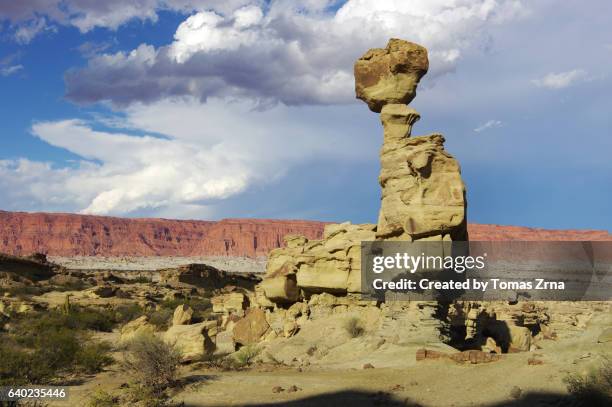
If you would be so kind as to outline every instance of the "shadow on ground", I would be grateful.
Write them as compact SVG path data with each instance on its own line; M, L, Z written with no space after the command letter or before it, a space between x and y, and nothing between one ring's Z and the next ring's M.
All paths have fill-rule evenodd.
M241 404L246 407L277 407L281 406L294 407L312 406L323 407L340 406L344 405L353 407L370 406L411 407L435 407L417 403L406 398L402 398L392 394L383 392L348 391L339 392L316 395L297 400L277 402L262 404ZM612 406L612 399L604 395L599 395L599 399L579 400L569 395L549 393L527 393L518 399L485 405L483 407L608 407ZM449 400L445 405L449 406L462 404L460 400ZM196 404L187 404L183 407L196 407Z

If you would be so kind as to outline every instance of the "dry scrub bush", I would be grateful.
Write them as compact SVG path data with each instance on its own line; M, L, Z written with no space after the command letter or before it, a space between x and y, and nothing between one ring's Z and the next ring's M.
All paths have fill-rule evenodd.
M137 337L129 343L124 353L123 367L126 369L139 385L143 393L147 393L155 396L161 395L166 389L174 384L177 374L181 359L181 355L177 348L152 335L142 335Z
M120 404L119 398L108 392L100 389L96 390L90 397L87 404L88 407L112 407L119 406Z
M602 406L612 406L612 362L609 357L604 357L601 365L599 368L584 376L578 375L569 375L564 380L569 393L575 398L579 406L591 407Z
M345 323L344 327L349 336L352 338L360 337L365 333L365 329L360 319L356 317L350 317Z

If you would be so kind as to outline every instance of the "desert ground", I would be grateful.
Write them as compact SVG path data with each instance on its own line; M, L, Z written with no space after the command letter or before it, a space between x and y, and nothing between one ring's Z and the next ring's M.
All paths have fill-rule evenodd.
M45 376L42 383L68 387L69 400L51 401L48 405L101 407L121 405L161 406L231 406L300 405L479 406L598 405L582 400L567 378L588 378L606 368L609 375L612 352L612 304L608 302L580 303L495 304L500 316L503 312L544 321L522 350L520 340L511 336L507 350L452 345L427 337L428 327L416 325L413 316L420 308L410 304L377 304L321 293L290 307L269 309L262 320L256 320L256 288L261 280L257 273L227 273L217 269L186 265L150 272L159 275L159 281L149 281L138 272L129 280L122 261L114 270L64 268L38 258L33 261L4 256L2 262L1 312L3 351L39 352L15 336L35 335L27 327L56 332L66 320L83 346L105 343L104 355L93 354L85 371L77 359ZM132 344L141 335L150 335L179 350L176 373L157 398L142 397L138 373L125 366ZM0 379L5 386L10 380L6 368L0 368ZM244 260L227 259L225 264L236 264ZM56 326L35 323L50 319ZM349 328L349 321L358 321L359 326ZM610 393L595 401L609 401ZM64 342L56 342L59 353ZM247 301L236 305L236 298ZM221 276L218 285L210 285Z

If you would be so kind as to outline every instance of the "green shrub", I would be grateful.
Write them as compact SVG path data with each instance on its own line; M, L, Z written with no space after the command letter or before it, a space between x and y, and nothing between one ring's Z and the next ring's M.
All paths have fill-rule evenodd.
M166 308L161 308L161 309L149 312L147 314L150 323L154 325L160 330L164 330L168 328L172 319L174 310Z
M145 283L143 284L151 283L152 281L152 277L148 276L143 276L141 275L139 276L129 280L130 283Z
M145 314L144 309L139 305L135 303L125 304L119 306L115 308L115 314L114 321L120 324L124 324L137 318Z
M612 405L612 364L609 358L605 356L601 366L588 374L583 376L579 375L569 375L564 378L568 391L575 399L579 406L607 406Z
M254 360L256 356L260 353L260 349L253 345L248 345L242 347L239 351L234 354L234 358L236 361L239 367L247 366L251 364Z
M104 390L99 389L91 395L86 406L91 407L112 407L120 405L119 398Z
M81 346L75 357L76 364L81 371L91 374L99 372L106 366L110 365L113 361L113 359L110 355L111 346L105 342L87 342Z
M107 332L111 332L115 324L114 313L108 310L98 310L85 308L72 305L69 310L63 312L58 310L48 311L20 318L16 323L16 331L20 336L31 337L35 337L38 333L63 328L74 330L93 330Z
M360 319L356 317L351 317L345 322L344 327L346 331L352 339L353 338L360 337L365 333L365 329Z
M10 335L5 334L0 336L0 383L27 384L47 383L52 379L62 373L71 373L80 372L95 373L113 361L109 356L110 346L91 340L84 332L60 325L53 325L54 317L47 319L43 317L31 320L32 326L28 325L26 321L20 321L15 332Z
M31 383L43 383L55 373L45 363L41 364L41 360L36 353L28 352L18 348L15 344L8 345L4 340L0 345L0 373L0 385L23 385Z

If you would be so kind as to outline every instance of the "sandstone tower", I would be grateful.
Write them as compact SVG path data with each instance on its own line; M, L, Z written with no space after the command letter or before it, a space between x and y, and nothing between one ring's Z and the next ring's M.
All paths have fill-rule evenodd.
M316 293L329 293L342 295L361 292L361 241L400 240L408 241L425 240L445 241L467 240L465 188L457 161L443 149L444 137L439 134L411 137L412 126L419 118L419 114L407 105L415 97L418 83L429 67L427 51L424 47L399 39L391 39L385 49L370 49L355 64L356 96L366 102L371 110L380 114L384 132L384 140L380 155L381 169L379 180L382 190L381 206L377 225L353 225L349 223L327 225L322 240L310 241L304 237L292 236L286 238L287 247L270 251L265 279L258 288L261 301L265 303L290 304Z
M376 233L378 239L409 240L467 240L465 187L461 178L459 163L443 149L444 137L439 134L411 137L412 125L421 118L415 110L406 106L415 98L417 85L429 68L427 50L419 45L399 39L391 39L385 49L370 49L355 64L356 97L367 103L372 111L379 113L384 131L384 140L380 155L381 169L379 180L383 192Z

